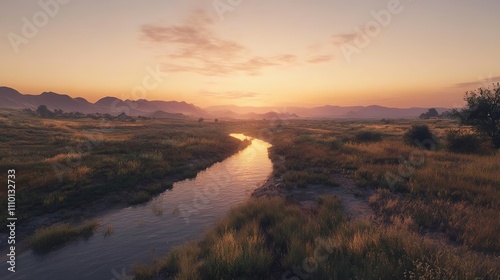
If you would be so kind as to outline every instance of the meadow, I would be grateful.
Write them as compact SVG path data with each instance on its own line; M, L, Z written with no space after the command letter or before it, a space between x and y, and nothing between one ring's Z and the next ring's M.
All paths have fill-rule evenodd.
M131 205L146 202L156 195L172 187L173 182L195 177L198 172L233 154L247 144L229 136L230 131L221 123L208 122L202 123L192 119L137 119L133 122L116 120L110 121L88 119L60 119L42 118L11 110L2 110L0 116L0 170L16 169L16 205L18 218L23 220L23 226L17 230L18 238L24 239L36 230L51 226L52 232L60 236L67 235L60 228L74 225L73 232L78 231L79 223L94 217L97 213L116 207ZM0 192L0 208L7 209L7 191L4 187ZM7 211L2 211L0 219L6 220ZM0 180L7 181L7 173L0 175Z
M360 191L371 190L374 194L367 200L375 215L369 220L348 219L339 206L343 203L334 196L321 197L318 208L305 210L300 204L280 197L254 199L239 208L235 209L212 230L199 240L180 246L166 256L159 256L153 264L136 266L136 279L419 279L498 279L500 275L500 240L497 235L500 230L500 161L498 153L485 142L479 143L479 148L472 153L468 150L458 153L449 137L451 131L459 130L454 120L432 119L428 120L327 120L251 121L232 123L231 131L250 135L269 141L272 145L270 155L274 165L274 176L281 184L277 187L285 189L307 188L313 184L321 184L335 188L339 187L334 175L339 174L352 178ZM414 125L426 125L433 135L419 147L404 137ZM314 257L319 251L323 252L320 260ZM461 131L471 129L463 126Z
M243 205L234 209L199 239L178 246L165 256L156 256L153 263L135 265L135 279L473 279L498 279L500 275L500 206L500 161L498 152L485 142L461 142L456 140L470 139L469 127L458 128L456 121L444 119L412 120L263 120L203 122L193 119L134 119L105 121L92 119L55 119L30 116L17 111L1 110L0 115L0 166L2 170L16 169L16 199L19 217L26 221L18 234L37 252L44 253L67 241L91 234L100 223L93 219L100 211L147 202L154 196L172 187L173 182L195 176L198 172L244 148L248 144L229 137L229 133L243 133L272 143L269 154L273 164L272 180L285 192L319 185L334 189L344 187L337 180L339 175L352 179L359 193L369 193L366 203L373 212L373 216L365 219L352 219L344 212L342 199L332 194L319 197L314 207L304 207L299 199L291 200L285 196L253 198ZM413 134L407 134L414 126L427 127L432 134L426 139L412 139ZM0 207L6 207L6 193L2 190ZM6 181L6 174L1 174L1 179Z

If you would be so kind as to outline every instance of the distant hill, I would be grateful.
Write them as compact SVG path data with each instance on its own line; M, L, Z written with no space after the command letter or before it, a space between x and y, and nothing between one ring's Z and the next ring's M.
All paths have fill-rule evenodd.
M19 109L26 108L30 105L26 103L24 95L21 94L17 91L11 88L5 87L0 87L0 106L4 108Z
M414 118L420 116L420 114L427 112L429 108L421 108L417 107L409 108L393 108L374 105L370 106L349 106L345 107L328 105L308 108L306 107L284 107L280 108L276 107L259 107L241 106L228 105L224 106L215 106L204 108L207 112L219 115L219 117L225 117L234 118L239 117L244 118L252 113L257 114L265 114L271 111L276 112L280 112L280 114L295 114L295 116L303 118L387 118ZM441 113L447 110L447 108L436 108L439 113Z
M224 110L218 111L212 111L209 113L219 118L234 119L254 119L258 120L263 119L292 119L299 118L299 116L293 113L280 113L271 111L264 113L257 113L251 112L240 114L242 113L237 113L232 111ZM256 111L262 111L261 109Z
M113 97L104 97L95 103L91 103L82 97L73 98L67 95L50 92L45 92L39 95L22 94L14 89L7 87L0 87L0 107L4 108L17 109L29 108L34 110L41 105L46 105L50 110L60 109L66 112L97 113L107 113L118 116L121 112L131 116L149 116L153 114L162 114L165 118L169 113L171 117L179 117L179 114L198 117L208 117L211 115L195 105L184 102L172 101L148 101L143 99L135 101L129 100L123 100Z
M149 101L144 99L136 100L122 100L115 97L105 97L92 104L82 97L73 98L67 95L50 92L45 92L39 95L22 94L14 89L7 87L0 87L0 107L4 108L17 109L29 108L34 109L41 105L46 105L50 110L60 109L66 112L97 113L108 113L114 115L124 113L130 116L143 116L159 118L178 118L182 115L189 116L210 118L245 119L284 119L309 118L415 118L427 112L429 108L414 107L410 108L392 108L375 105L369 106L349 106L345 107L328 105L315 107L261 107L226 105L222 106L212 106L203 109L194 105L181 101ZM447 108L435 108L439 113L446 112Z
M159 110L147 116L149 117L161 119L163 118L167 118L171 119L173 118L178 119L185 118L185 116L181 113L170 113Z

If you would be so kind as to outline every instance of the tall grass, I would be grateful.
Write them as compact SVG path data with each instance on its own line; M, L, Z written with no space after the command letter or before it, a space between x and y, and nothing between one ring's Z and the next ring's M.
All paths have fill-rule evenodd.
M39 253L45 253L69 241L74 240L81 236L86 237L90 236L93 232L93 231L99 227L99 222L95 220L91 220L84 223L80 225L72 225L67 223L55 224L51 226L43 228L37 229L33 235L28 239L31 246L34 252Z
M164 190L173 182L194 176L198 172L217 162L222 160L242 148L241 141L229 136L230 131L224 126L207 123L200 124L190 120L140 120L135 123L112 122L103 127L101 121L88 119L41 119L13 111L0 124L0 166L2 170L15 169L23 175L16 178L17 207L24 209L19 217L25 220L47 213L56 213L61 210L83 205L86 210L91 210L102 201L109 203L141 203ZM0 190L0 208L7 209L6 187ZM53 222L64 222L63 215L54 215L59 219ZM7 181L6 172L0 174L0 180ZM6 218L6 212L0 212L0 218ZM171 145L166 145L166 140L170 140Z
M497 232L500 232L500 209L500 161L497 153L471 154L457 154L446 150L444 145L436 146L434 150L425 150L405 143L405 134L411 138L425 141L424 136L445 139L448 131L456 125L450 121L434 120L396 121L390 124L373 121L298 121L289 121L285 128L272 130L270 140L273 145L270 155L275 165L275 176L282 177L286 186L297 186L306 187L315 180L310 180L310 174L316 174L323 178L331 178L332 174L341 173L351 175L359 187L392 191L390 196L375 195L372 199L372 206L376 211L377 217L385 222L389 222L400 219L411 219L415 222L414 232L437 233L442 234L450 242L475 250L496 254L500 252L500 246ZM376 131L385 137L380 142L353 141L357 135L362 135L366 131ZM249 125L241 131L258 135L266 127L254 125ZM397 179L393 185L389 180L391 175ZM418 132L411 135L407 131Z
M349 222L342 213L339 200L334 197L323 197L318 201L320 206L312 215L302 215L300 209L296 206L285 204L284 200L278 198L253 200L246 204L233 210L199 241L189 243L176 248L167 256L157 258L152 265L137 265L135 269L136 279L301 279L373 279L496 279L499 275L498 262L491 258L457 249L441 248L429 241L400 227L378 227L364 221Z

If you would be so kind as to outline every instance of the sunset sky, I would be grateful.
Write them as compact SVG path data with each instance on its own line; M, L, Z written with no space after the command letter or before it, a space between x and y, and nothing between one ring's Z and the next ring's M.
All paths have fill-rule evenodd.
M76 97L80 96L94 102L106 95L126 99L175 100L193 103L201 107L228 104L258 106L377 105L396 107L460 107L465 91L500 81L500 0L445 0L441 1L381 0L338 1L334 0L220 0L216 1L122 0L49 0L33 1L3 0L0 5L0 54L1 60L0 85L12 87L23 93L38 94L44 91L52 91Z

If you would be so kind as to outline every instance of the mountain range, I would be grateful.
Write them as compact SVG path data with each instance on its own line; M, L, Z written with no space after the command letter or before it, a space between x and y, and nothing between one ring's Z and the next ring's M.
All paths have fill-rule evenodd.
M75 98L65 95L52 92L44 92L39 95L22 94L12 88L4 87L0 87L0 107L4 108L19 109L29 108L34 110L41 105L46 105L50 110L60 109L65 112L98 113L108 113L113 115L117 115L123 113L133 116L146 116L155 115L182 114L187 116L206 117L211 117L207 112L196 106L185 102L171 101L150 101L142 99L134 101L130 100L122 100L115 97L105 97L94 103L92 103L81 97Z
M228 105L222 106L214 106L203 108L181 101L150 101L142 99L138 100L122 100L115 97L104 97L93 104L82 97L74 98L67 95L50 92L44 92L38 95L23 94L14 89L7 87L0 87L0 108L21 109L29 108L35 110L41 105L46 105L50 110L60 109L66 112L97 113L107 113L115 115L122 113L133 116L145 116L161 118L176 118L186 116L210 118L243 119L274 119L317 118L412 118L417 117L421 114L427 112L428 108L415 107L409 108L392 108L375 105L369 106L349 106L345 107L328 105L315 107L259 107ZM439 113L446 112L447 108L435 108Z

